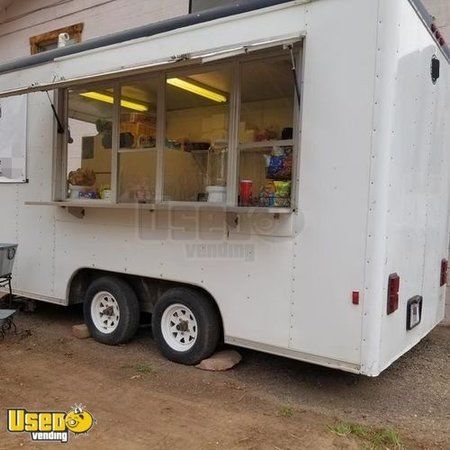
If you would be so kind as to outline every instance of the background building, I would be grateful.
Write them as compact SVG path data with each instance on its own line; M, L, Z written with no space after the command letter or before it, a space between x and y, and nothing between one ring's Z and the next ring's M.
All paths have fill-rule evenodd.
M450 40L450 2L447 0L423 0L424 3L428 10L436 19L436 23L445 36L448 43Z

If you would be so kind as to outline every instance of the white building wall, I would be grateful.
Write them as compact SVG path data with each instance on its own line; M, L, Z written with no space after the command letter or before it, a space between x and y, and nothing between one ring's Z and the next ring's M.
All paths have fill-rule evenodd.
M84 40L162 20L188 13L189 0L75 0L16 0L14 1L0 1L0 7L4 6L0 11L0 60L7 60L29 55L30 51L29 38L33 36L78 23L84 23L82 38Z

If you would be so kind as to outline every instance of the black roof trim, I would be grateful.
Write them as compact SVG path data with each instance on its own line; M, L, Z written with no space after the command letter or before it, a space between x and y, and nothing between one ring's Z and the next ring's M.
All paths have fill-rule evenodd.
M0 64L0 74L11 71L18 70L50 62L57 58L137 39L152 36L182 28L248 12L282 4L293 2L293 0L250 0L241 4L235 4L213 8L199 12L185 15L127 30L91 39L80 43L17 59ZM428 12L421 0L408 0L420 17L422 21L445 56L450 63L450 49L447 43L442 46L431 29L433 18Z
M240 14L281 4L293 2L293 0L250 0L241 4L234 4L221 7L212 8L204 11L185 15L123 31L95 38L76 44L25 57L4 63L0 65L0 74L11 71L18 70L50 62L57 58L124 42L136 39L152 36L186 27Z

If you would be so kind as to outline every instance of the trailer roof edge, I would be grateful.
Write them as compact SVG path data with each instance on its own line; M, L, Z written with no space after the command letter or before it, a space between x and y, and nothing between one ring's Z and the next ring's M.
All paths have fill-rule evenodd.
M288 3L298 3L298 0L250 0L242 4L236 4L208 9L197 13L192 13L126 30L87 40L80 43L16 59L0 64L0 74L51 62L58 58L113 45L122 43L136 39L148 37L183 28L257 10ZM447 44L441 45L432 30L433 18L429 13L421 0L407 0L416 12L444 55L448 63L450 63L450 48ZM313 0L303 0L307 3Z
M87 40L84 42L17 59L0 64L0 74L47 63L61 57L129 41L136 39L148 37L183 28L215 20L287 3L296 3L296 0L250 0L246 3L213 8L197 13L192 13L126 30ZM312 0L305 0L305 4Z

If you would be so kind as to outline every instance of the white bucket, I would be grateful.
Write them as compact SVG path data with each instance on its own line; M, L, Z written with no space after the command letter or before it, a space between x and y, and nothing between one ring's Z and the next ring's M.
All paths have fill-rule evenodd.
M226 186L206 186L206 191L208 195L208 202L213 203L225 203L226 201Z

